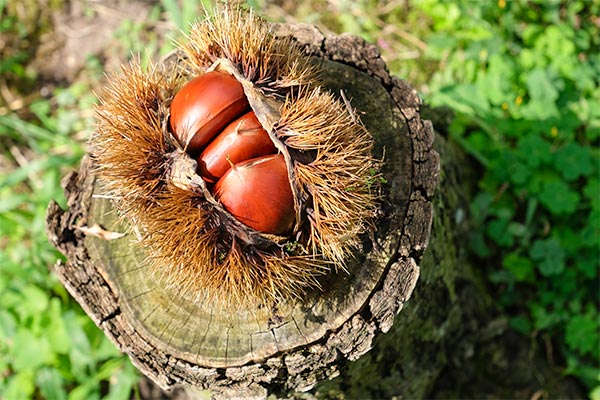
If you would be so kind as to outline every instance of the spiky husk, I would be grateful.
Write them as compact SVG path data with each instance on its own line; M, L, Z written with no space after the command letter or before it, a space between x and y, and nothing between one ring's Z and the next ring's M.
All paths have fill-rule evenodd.
M193 25L187 38L180 46L186 55L189 67L197 73L202 72L219 59L229 59L247 79L266 91L276 91L288 87L311 85L315 83L316 79L315 70L304 56L299 48L288 38L283 39L275 37L268 23L254 14L252 10L246 10L235 4L225 4L226 9L207 16L206 20Z
M160 193L165 184L165 179L169 164L169 154L175 149L175 145L167 140L163 132L162 123L167 112L166 102L172 95L177 82L155 66L146 71L135 60L131 65L123 67L121 75L115 75L109 80L109 84L100 98L100 104L97 108L98 121L95 134L90 141L92 155L96 161L97 172L102 178L108 193L112 196L118 207L134 220L143 219L148 209L156 204L155 196Z
M358 235L365 230L365 226L376 214L376 202L378 195L378 175L379 164L372 156L373 139L351 110L344 104L334 99L332 95L318 88L311 91L300 92L298 96L290 95L283 106L276 134L291 148L314 153L314 160L308 164L296 163L295 168L298 184L309 196L313 203L308 206L307 218L310 223L309 243L313 253L321 254L327 259L333 260L336 265L343 266L352 248L358 246Z
M315 87L315 71L292 42L276 39L265 22L238 8L232 8L194 26L186 42L181 45L187 65L183 74L152 67L146 71L137 62L124 68L121 75L113 77L99 104L97 133L92 139L92 151L101 180L120 214L130 222L147 254L146 264L165 282L204 302L211 301L223 307L255 307L301 296L307 288L319 287L319 278L334 266L343 267L353 247L359 243L358 236L376 212L376 180L373 174L379 164L371 157L372 139L350 109L331 95ZM288 241L265 247L246 243L226 228L220 214L197 187L183 187L171 178L172 158L182 151L166 129L170 101L184 81L204 71L222 57L231 61L242 75L267 95L281 98L281 117L274 134L290 149L312 155L310 161L294 161L293 168L297 186L307 200L302 207L307 222Z

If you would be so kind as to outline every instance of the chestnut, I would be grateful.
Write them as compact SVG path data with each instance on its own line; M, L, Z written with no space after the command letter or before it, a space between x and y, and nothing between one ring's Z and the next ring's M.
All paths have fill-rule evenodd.
M198 172L200 176L210 183L214 183L230 169L231 165L257 157L276 153L276 148L273 142L258 120L254 112L251 111L229 124L206 148L201 154L198 159Z
M215 185L214 194L224 207L241 222L260 232L281 235L289 232L292 228L295 221L294 199L289 180L287 168L283 154L259 157L233 165Z
M195 78L186 83L175 95L170 106L170 126L173 134L187 150L190 155L197 156L205 145L235 118L248 108L249 104L240 82L233 76L227 73L218 71L211 71Z

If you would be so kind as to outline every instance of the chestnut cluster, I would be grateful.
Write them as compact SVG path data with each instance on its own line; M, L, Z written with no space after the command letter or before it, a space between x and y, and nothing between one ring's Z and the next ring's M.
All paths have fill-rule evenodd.
M372 155L373 139L348 104L320 84L319 68L291 38L274 36L272 26L247 10L234 6L221 9L192 27L190 33L165 62L145 70L138 62L123 67L123 73L112 76L98 107L98 122L92 149L100 186L119 214L134 229L147 267L169 286L216 306L252 309L300 297L308 288L320 288L322 275L343 269L363 240L359 235L367 230L378 211L377 162Z
M197 161L197 174L203 178L215 198L234 216L242 223L260 232L278 235L283 235L290 232L295 221L294 198L290 185L286 163L282 154L277 154L277 148L251 109L241 83L227 72L211 71L194 78L185 84L175 95L170 106L170 130L190 156Z

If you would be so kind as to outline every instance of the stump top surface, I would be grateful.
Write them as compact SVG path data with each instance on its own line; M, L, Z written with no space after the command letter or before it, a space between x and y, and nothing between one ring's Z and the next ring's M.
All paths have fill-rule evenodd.
M328 331L337 329L362 308L395 255L399 244L399 234L385 230L376 235L377 244L368 243L370 250L362 250L347 266L347 271L333 272L322 281L323 291L316 290L290 302L278 304L272 310L258 309L224 312L208 302L197 300L173 287L168 287L150 271L144 249L138 245L135 234L117 214L110 200L102 196L102 190L96 181L91 192L86 187L84 192L90 196L90 207L87 211L87 226L99 225L108 231L125 235L112 241L92 235L85 236L85 245L91 260L117 296L120 309L136 330L143 332L148 341L158 348L192 363L208 367L230 367L263 360L280 352L308 345L324 337ZM393 165L395 177L390 170L385 180L408 189L410 181L410 158L400 158L410 150L408 130L399 113L394 115L394 105L384 89L373 77L337 62L318 60L323 71L321 75L334 93L344 92L352 99L352 105L366 116L367 123L373 124L379 121L392 121L389 126L374 126L378 143L388 143L393 151L386 156L387 165ZM408 190L405 190L404 197L386 217L396 218L407 212L401 208L408 204ZM384 145L380 145L378 157L382 157Z

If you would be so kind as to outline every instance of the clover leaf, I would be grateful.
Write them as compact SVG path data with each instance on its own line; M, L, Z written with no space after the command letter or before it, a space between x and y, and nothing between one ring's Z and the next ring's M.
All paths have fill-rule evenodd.
M545 240L540 239L536 240L530 250L530 255L532 259L538 261L538 268L541 274L545 276L548 276L560 274L565 268L565 253L558 240L554 238L550 238Z

